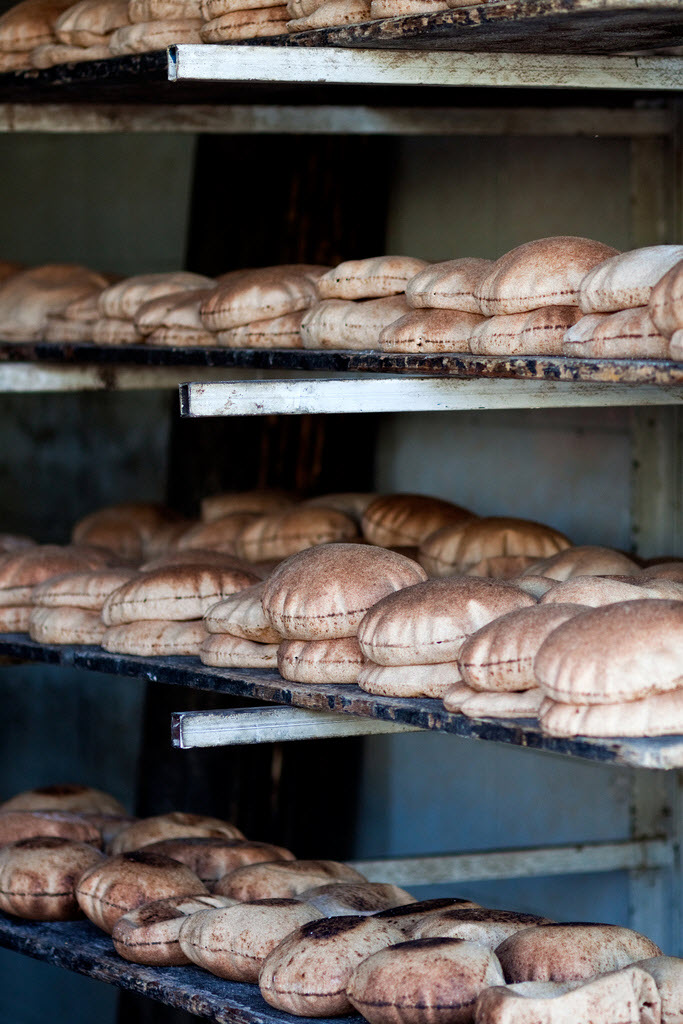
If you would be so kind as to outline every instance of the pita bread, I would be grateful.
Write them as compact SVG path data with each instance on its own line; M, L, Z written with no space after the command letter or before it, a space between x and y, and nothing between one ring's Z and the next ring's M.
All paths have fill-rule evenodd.
M363 301L325 300L312 307L302 318L300 332L302 344L305 349L362 350L378 348L380 333L409 310L403 295Z
M166 528L176 522L174 514L161 506L150 503L125 503L118 505L101 508L77 521L72 530L72 540L78 544L88 544L111 549L123 558L138 562L144 552L149 552L156 547L156 538L163 535Z
M216 284L210 277L183 271L175 272L147 274L130 277L103 289L98 302L100 314L105 317L127 320L133 320L141 306L154 298L184 291L210 289Z
M256 490L250 491L221 494L206 498L201 501L201 520L206 521L212 521L228 515L243 513L252 513L260 515L269 514L293 505L293 499L283 492L266 490Z
M417 563L397 553L368 545L352 544L323 544L303 551L290 557L277 568L265 584L263 596L263 607L266 617L279 634L287 639L312 641L354 637L361 621L368 610L387 595L426 580L426 573Z
M68 320L83 323L93 324L100 316L98 305L100 291L94 291L81 298L73 301L62 311L61 316Z
M443 527L453 524L461 524L476 518L473 513L448 501L419 494L391 494L378 497L367 506L362 518L362 528L364 539L372 544L384 547L407 547L418 546L431 534Z
M3 325L2 332L4 340L10 342L24 342L42 340L49 317L59 314L74 300L101 290L107 282L104 277L84 267L65 264L50 264L20 272L0 282L0 315ZM0 25L0 49L2 38L2 30Z
M200 647L199 654L201 662L209 667L248 668L276 668L278 661L278 644L259 643L226 634L213 634L208 637Z
M179 327L157 327L145 340L147 344L153 346L176 348L193 347L215 347L217 343L216 335L210 332Z
M357 682L359 672L363 662L363 658L356 637L310 641L287 640L279 645L277 657L277 666L281 676L289 681L318 684L353 684Z
M218 600L260 581L255 575L243 570L190 564L151 571L140 575L110 595L101 611L105 625L114 625L146 619L185 621L200 619Z
M292 860L246 865L221 878L214 888L215 893L233 898L243 903L265 899L294 898L314 886L337 882L357 883L368 881L359 872L340 862L325 860Z
M670 561L647 566L640 571L639 577L645 580L666 579L672 580L676 582L683 583L683 561Z
M131 23L140 23L170 20L204 18L200 0L128 0L128 16Z
M598 737L652 737L683 734L683 689L678 688L671 691L621 703L593 705L558 702L546 697L540 708L539 719L543 732L553 736L571 738L579 736Z
M219 977L236 982L256 984L265 958L288 934L303 925L323 917L315 907L297 899L280 899L243 903L195 916L184 924L180 932L180 948L192 962Z
M475 1003L480 993L490 986L504 984L501 967L493 951L479 944L447 938L427 938L397 944L376 953L357 966L348 983L347 992L350 1003L372 1024L423 1024L426 1018L432 1024L464 1024L473 1020Z
M475 354L488 355L561 355L563 351L563 340L567 331L582 315L578 307L551 305L530 312L493 316L476 325L470 339L470 351Z
M257 513L235 513L207 522L200 522L193 526L181 535L177 543L178 550L213 550L230 554L234 554L236 541L242 531L245 527L259 518Z
M19 606L4 606L0 605L0 632L5 633L19 633L28 632L30 621L33 605Z
M371 18L376 19L401 16L409 16L417 14L430 14L449 9L446 0L371 0Z
M245 10L281 6L283 0L200 0L200 6L201 14L205 21L210 21L218 18L226 14Z
M605 313L646 306L650 299L652 290L667 272L683 260L683 245L655 245L617 254L592 269L586 275L581 283L579 304L583 313Z
M14 71L29 69L33 67L32 56L36 51L34 49L29 51L0 53L0 72L4 73Z
M425 918L415 930L415 938L453 938L468 942L474 942L493 950L508 937L524 929L554 922L546 918L535 915L502 910L482 908L449 908Z
M586 979L595 974L602 974L628 966L638 960L658 956L661 952L657 946L643 935L626 928L606 924L579 923L543 925L517 932L495 949L507 982L540 981L568 981Z
M33 592L33 601L35 605L51 608L61 607L78 608L99 611L107 598L112 592L136 576L134 570L120 569L102 569L90 571L70 573L52 578L36 586Z
M536 718L544 697L542 691L537 687L520 692L480 692L468 697L461 702L459 710L461 714L471 718L490 718L494 719L523 718Z
M671 336L668 353L669 358L677 362L683 361L683 330L678 330Z
M526 520L503 517L474 518L463 523L445 526L425 539L420 546L419 561L432 576L448 576L461 573L477 576L503 577L516 575L542 558L550 556L570 547L570 542L564 535L546 525Z
M83 842L98 848L102 842L99 830L91 823L78 814L65 811L30 811L18 809L5 809L0 812L0 847L26 839L53 836L77 842Z
M101 864L104 858L101 852L86 844L56 837L37 837L23 840L0 849L0 910L14 916L35 921L68 921L80 916L74 889L74 881L85 871Z
M106 561L106 556L100 554L95 551L51 545L36 545L6 556L0 560L0 606L25 606L33 603L33 588L44 581L67 572L85 571L100 568Z
M301 506L262 517L244 528L236 542L236 551L239 556L254 562L285 558L291 555L317 545L340 541L351 541L356 538L358 530L352 519L337 510L319 507Z
M258 321L282 316L309 308L317 301L317 280L326 268L302 264L295 264L244 271L237 271L227 275L201 307L201 317L205 327L211 331L223 331ZM281 5L266 11L277 11L280 17ZM241 26L236 25L234 30L239 32ZM233 18L233 14L222 17ZM221 17L215 22L223 22Z
M529 311L545 306L578 306L581 281L592 268L618 253L615 249L592 240L570 236L556 236L526 243L515 248L495 262L489 272L477 285L475 297L483 314L489 316Z
M57 316L48 318L43 340L50 342L91 342L93 337L93 324L72 320ZM46 53L42 55L34 51L32 56L34 68L49 67L69 61L62 59L63 54ZM64 47L60 44L49 44L37 49L47 51L73 49Z
M460 672L457 662L450 662L429 665L381 666L367 660L359 672L357 681L360 688L369 693L380 696L392 696L404 698L426 698L441 699L452 685L460 681Z
M126 914L145 904L170 897L208 895L206 888L196 876L184 865L158 854L150 854L143 850L134 851L110 857L86 871L79 878L76 887L76 895L80 908L95 925L110 934L118 920Z
M539 600L541 605L550 605L554 603L573 603L593 607L598 607L626 601L650 599L683 600L683 583L662 579L646 580L639 575L632 578L601 577L591 576L582 577L578 576L558 584Z
M675 957L660 956L637 962L634 966L647 972L655 981L661 1001L661 1024L680 1024L683 1020L683 1013L681 1007L681 987L683 983L683 959Z
M32 639L40 643L48 644L99 645L106 630L98 611L67 607L35 607L29 625L29 633Z
M520 590L508 584L468 577L451 577L443 580L432 580L401 590L382 599L365 615L358 629L358 638L362 651L369 660L382 665L421 665L455 661L466 638L490 621L508 612L535 604L534 599Z
M40 811L53 810L78 814L86 813L104 815L126 816L126 808L110 794L81 784L66 784L62 783L23 791L0 805L0 810L19 810Z
M208 635L201 620L182 622L173 621L141 620L104 628L101 643L102 648L111 653L148 657L171 656L198 656L202 644Z
M283 34L286 30L285 23L289 17L286 5L282 5L258 9L241 10L225 14L205 24L200 33L202 41L206 43L216 43L232 40L246 39Z
M186 290L158 296L143 303L138 309L135 316L135 323L138 330L143 336L151 335L157 328L164 327L182 328L206 334L199 315L199 306L201 301L211 294L212 288L201 289Z
M479 305L474 296L474 292L479 282L493 265L493 261L476 258L461 258L444 262L431 264L415 276L407 283L405 291L407 301L411 307L420 308L424 307L460 310L467 313L481 315ZM431 0L401 0L405 3L428 4ZM396 0L384 0L387 7ZM373 0L373 11L378 3L382 0Z
M127 0L80 0L61 14L55 24L54 30L58 40L65 45L82 47L103 46L107 44L107 37L112 31L129 23Z
M73 46L56 43L48 43L35 48L30 55L31 66L38 69L51 67L61 64L108 59L111 55L108 44L99 44L86 47ZM92 327L87 330L87 325L71 320L62 321L59 317L49 317L45 335L45 341L60 341L87 342L92 340Z
M256 573L256 568L249 565L242 560L226 553L196 549L190 549L181 551L170 551L158 557L151 559L140 567L141 571L146 572L164 568L175 568L190 565L210 565L221 568L237 569Z
M526 592L538 600L554 586L556 585L556 581L552 580L547 577L531 575L518 575L520 576L509 577L508 581Z
M182 925L188 916L232 905L226 897L199 896L178 896L147 903L120 918L115 925L112 934L113 947L121 957L132 962L154 966L181 966L191 963L180 947L179 936Z
M637 563L620 552L609 548L597 546L578 546L564 549L556 554L535 563L523 572L523 576L543 576L558 581L566 580L576 576L589 576L617 575L634 576L640 571Z
M111 853L115 855L141 849L166 839L195 838L245 839L239 829L231 823L220 819L202 815L171 812L138 820L118 834L111 847Z
M278 349L302 348L300 326L304 311L300 311L275 318L257 321L225 331L220 331L216 336L217 344L221 347L235 348Z
M203 23L200 17L194 18L181 18L171 21L164 20L141 23L125 26L112 33L109 44L111 55L116 56L157 50L179 43L201 43L200 30Z
M675 689L683 683L683 602L662 600L633 600L590 610L561 626L548 637L541 647L535 661L535 675L545 694L555 700L577 704L611 704L634 700Z
M352 1008L346 993L346 988L357 965L375 953L402 940L402 933L393 925L374 916L366 917L345 916L312 922L290 933L270 954L263 963L259 981L261 993L266 1002L278 1009L301 1016L336 1016L350 1012Z
M282 638L278 631L272 626L263 609L262 600L265 584L260 582L231 596L211 607L204 617L204 625L209 633L227 634L257 643L278 644Z
M342 492L340 493L323 494L306 500L303 504L309 506L331 508L341 512L360 524L364 512L378 496L376 492Z
M484 320L481 316L456 310L436 309L420 309L411 311L383 329L379 337L379 346L383 351L404 352L470 352L470 339L478 325Z
M146 846L149 852L158 852L187 865L209 888L225 875L242 866L254 863L268 863L280 860L294 860L294 855L289 851L281 847L265 843L219 837L203 837L168 838ZM228 897L221 897L227 904Z
M42 44L51 42L55 39L53 27L60 14L71 5L71 0L22 0L0 16L0 53L12 55L17 51L29 51ZM6 331L3 325L3 336Z
M318 282L318 292L321 299L340 299L347 300L372 299L403 294L409 281L429 265L424 260L401 256L382 256L373 258L346 261L321 276ZM329 2L318 8L319 14L332 9ZM369 12L369 5L359 4L358 11L362 7Z
M656 1024L660 1019L660 1000L653 979L643 970L633 966L611 973L603 974L582 984L577 982L561 984L533 981L505 987L492 987L482 992L477 1002L476 1015L477 1024L529 1024L533 1021L545 1024L575 1024L579 1021L619 1020L623 1024Z
M464 682L475 691L488 691L511 692L529 690L537 687L534 671L534 660L542 643L556 628L586 609L580 604L561 603L549 605L538 605L511 612L489 623L466 640L458 657L458 666Z
M407 906L399 907L380 912L375 916L379 919L390 922L400 929L404 937L413 937L416 931L424 920L445 910L457 908L463 909L472 908L478 908L480 904L461 898L446 897L419 901Z
M666 337L671 338L675 332L683 328L683 260L679 260L666 274L664 274L652 290L649 301L649 309L652 320L659 332Z
M92 328L92 338L95 343L101 345L134 345L142 343L143 339L132 321L118 318L102 318L95 322Z
M562 346L562 352L568 356L599 358L666 358L670 352L667 339L658 333L650 317L648 306L608 314L596 314L583 318L567 331Z
M327 918L352 914L356 916L365 916L401 906L416 904L415 898L404 890L392 884L364 882L358 883L333 883L314 887L303 892L300 898L317 909Z

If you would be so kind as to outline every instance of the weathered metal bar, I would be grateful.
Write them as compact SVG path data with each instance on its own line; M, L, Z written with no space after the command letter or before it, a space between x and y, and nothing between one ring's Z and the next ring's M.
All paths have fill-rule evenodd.
M175 389L187 378L188 372L180 366L162 366L152 367L105 364L90 365L4 362L0 362L0 393L44 393L88 391ZM208 368L192 371L193 376L198 372L205 381L214 381L225 378L225 371Z

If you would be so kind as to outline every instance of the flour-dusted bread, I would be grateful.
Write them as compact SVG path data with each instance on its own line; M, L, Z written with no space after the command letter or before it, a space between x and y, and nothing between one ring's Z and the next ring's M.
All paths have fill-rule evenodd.
M631 577L615 577L577 576L558 584L539 600L541 605L551 605L557 603L572 603L595 607L635 600L656 599L679 601L683 600L683 583L664 579L647 579L639 575Z
M587 923L542 925L519 932L505 940L496 950L507 982L542 981L568 981L586 979L594 975L616 970L640 960L660 955L660 949L644 936L627 928L612 925Z
M347 994L350 1004L372 1024L451 1024L464 1024L474 1019L474 1010L477 997L486 988L504 983L501 967L494 952L485 946L449 938L425 938L397 944L373 954L357 967L349 980Z
M428 266L425 260L402 256L381 256L379 257L346 261L324 274L318 282L318 291L321 299L346 299L350 300L369 299L398 295L404 293L408 282L417 274Z
M101 835L98 829L86 819L75 813L59 810L25 810L16 808L0 809L0 847L25 839L40 837L55 837L88 844L98 848L101 844Z
M104 855L91 845L58 837L38 837L25 839L0 848L0 911L34 921L62 921L77 918L80 914L75 894L75 882L83 872L104 862Z
M536 604L534 599L519 589L506 583L467 577L451 577L418 584L382 599L366 615L359 626L358 637L362 651L369 660L382 665L420 665L455 661L466 638L490 621L509 612Z
M546 697L539 708L539 719L543 732L549 735L566 738L573 738L577 736L600 737L656 737L683 733L683 689L678 689L638 699L612 704L583 704L559 702Z
M196 875L184 865L161 855L148 853L144 850L136 850L108 858L83 873L76 884L76 896L81 910L98 927L110 934L118 920L126 914L145 904L170 897L208 895L206 888Z
M415 898L404 890L392 884L365 882L361 883L333 883L314 887L301 894L300 898L318 909L324 917L355 915L365 916L397 907L416 904Z
M70 6L70 0L22 0L22 2L15 4L0 17L0 54L11 55L16 52L24 52L29 51L42 44L55 41L54 24L61 13ZM2 69L11 70L7 67Z
M581 1021L618 1021L622 1024L657 1024L661 1019L661 1002L654 980L642 969L635 965L613 972L599 975L585 982L561 983L531 981L505 987L497 986L486 989L480 994L476 1008L475 1024L530 1024L541 1021L545 1024L576 1024Z
M0 632L5 633L9 633L28 632L30 624L31 615L34 609L32 605L20 606L4 606L0 605Z
M135 570L121 569L101 569L89 571L69 573L49 579L35 587L33 593L33 601L36 606L51 608L65 607L99 611L110 594L136 575Z
M570 236L555 236L526 243L515 248L497 260L488 273L477 285L475 296L483 315L490 316L528 311L545 306L578 306L581 281L591 269L617 253L614 248L589 239Z
M326 268L312 265L295 264L233 272L224 276L210 296L201 304L201 320L209 331L221 331L307 309L317 301L316 283ZM266 9L273 11L278 7Z
M403 936L398 928L376 917L343 916L314 922L301 927L286 937L268 956L263 965L259 981L262 996L272 1007L301 1016L336 1016L350 1012L352 1008L345 991L351 976L356 967L374 953L400 942Z
M637 962L634 966L648 973L655 981L661 1001L661 1024L680 1024L683 1020L683 959L676 957L660 956Z
M81 784L61 783L20 792L0 805L0 811L13 810L41 811L52 810L76 813L82 812L87 813L125 815L125 809L119 801L108 793Z
M493 316L481 321L474 327L470 340L470 351L475 354L488 355L561 355L563 351L563 340L568 329L575 324L582 314L576 306L552 305L525 312Z
M563 581L576 576L597 576L614 575L631 576L639 573L639 567L636 562L620 552L609 548L597 546L579 546L566 548L556 554L536 562L524 571L523 575L547 577L552 580Z
M537 605L509 613L489 623L468 638L463 645L458 656L458 666L464 682L474 690L508 692L531 690L537 686L534 671L534 660L543 642L558 627L586 609L580 604L561 603L550 605Z
M405 291L407 301L411 307L457 310L467 313L481 315L479 305L474 296L479 282L492 269L493 261L484 259L466 257L443 262L431 264L417 274L407 283Z
M383 329L379 336L379 348L384 351L395 352L471 352L470 340L478 326L485 321L481 314L469 313L458 310L422 308L411 310Z
M208 522L233 514L251 513L259 515L268 515L282 510L293 505L293 499L283 491L273 490L254 490L239 492L230 492L211 496L201 500L201 520Z
M651 318L659 332L667 338L671 338L674 333L683 328L683 258L671 268L658 282L652 290L648 304Z
M460 909L479 908L479 904L467 899L454 897L442 897L420 901L407 905L379 912L376 917L381 920L392 923L400 930L404 938L415 938L417 931L425 920L446 910L453 909Z
M421 697L437 699L442 699L449 688L462 679L457 661L438 664L393 666L377 665L370 661L366 661L358 674L357 682L361 689L373 695L417 698Z
M319 684L352 684L357 682L359 673L363 663L363 656L355 636L336 639L325 639L312 641L292 640L283 641L278 648L277 665L281 676L289 681Z
M143 573L111 594L102 609L102 616L105 623L112 626L124 623L150 619L180 621L198 620L216 603L223 598L258 582L258 577L244 570L190 564Z
M336 299L325 299L314 306L303 316L301 324L301 338L303 347L307 349L360 350L377 349L382 331L410 310L402 295L359 301ZM345 0L329 0L333 3L347 2ZM318 15L317 10L311 18Z
M29 633L32 639L44 644L99 645L106 630L101 618L100 612L80 608L63 607L37 607L33 609L29 624Z
M129 23L127 0L80 0L61 14L54 25L55 35L60 42L71 46L86 47L106 45L108 35L113 31Z
M595 358L667 358L669 351L669 340L661 335L651 319L647 305L608 314L597 314L584 317L568 330L563 340L561 350L564 355Z
M180 942L182 950L192 962L218 976L231 981L258 984L260 970L267 956L286 936L301 926L320 919L323 915L313 906L297 899L275 898L242 903L227 908L205 913L185 923L181 929Z
M420 546L420 562L432 576L449 576L460 573L484 577L503 578L516 575L535 562L570 547L570 542L563 534L546 525L527 520L504 517L477 518L460 524L448 525L427 537Z
M216 333L217 344L221 347L235 348L278 349L302 349L300 329L304 310L269 319L263 319ZM246 4L250 0L237 0Z
M519 692L476 692L459 701L459 712L469 718L512 719L515 718L537 718L544 696L540 688L536 687ZM444 699L445 710L454 710L447 693Z
M207 631L212 634L226 634L254 642L266 644L278 644L282 638L278 630L273 627L264 610L262 599L266 583L261 582L228 597L211 607L204 616L204 624Z
M0 606L28 605L33 603L33 587L51 578L73 571L86 571L102 567L106 562L106 555L85 548L63 547L52 545L36 545L8 555L0 560Z
M263 607L267 618L280 635L288 639L307 640L328 640L355 636L360 622L367 611L383 597L426 579L426 573L417 563L398 553L369 545L353 544L323 544L293 555L280 565L266 582L263 595Z
M120 833L112 844L111 854L122 854L130 851L134 851L165 839L174 839L186 837L195 838L203 837L241 840L245 838L237 827L221 819L200 815L173 812L141 819Z
M200 30L203 23L200 17L193 18L180 18L173 21L155 21L125 26L112 33L109 44L111 55L116 56L150 51L181 43L201 43Z
M324 860L296 860L248 865L238 868L221 879L214 888L215 893L228 896L242 902L246 902L261 899L298 897L301 893L314 886L337 882L365 882L366 880L359 872L339 862Z
M221 878L240 867L251 864L272 862L282 860L290 861L295 859L291 852L281 847L266 843L252 842L247 840L205 837L184 837L162 840L145 847L151 852L157 852L185 864L210 888Z
M287 31L291 33L311 30L319 28L336 27L341 25L354 24L369 20L371 15L371 5L370 0L326 0L310 14L287 22Z
M139 307L135 315L135 323L138 330L146 338L159 328L182 328L208 334L201 321L199 311L200 303L209 296L213 289L208 288L173 292L150 299Z
M308 506L301 506L262 517L244 528L236 542L236 551L239 556L254 562L285 558L307 548L338 541L355 540L358 531L356 523L349 517L334 509Z
M415 928L415 938L428 938L447 937L480 944L493 950L509 937L524 929L554 923L547 918L535 915L503 910L483 908L471 908L467 909L451 908L426 917L422 923Z
M191 656L198 656L201 648L208 635L201 619L181 622L170 620L140 620L108 627L104 626L104 630L100 642L104 650L112 653L146 657Z
M32 67L40 69L65 63L107 59L112 55L107 41L86 47L74 46L59 43L45 44L34 49L30 56ZM55 329L55 324L61 319L58 317L49 317L45 333L45 341L92 341L92 328L88 329L88 325L63 319L61 328ZM108 36L102 38L108 40Z
M206 276L184 271L176 272L144 274L127 278L108 287L100 294L98 305L101 315L106 317L132 321L143 304L155 298L184 291L210 288L216 283Z
M592 609L561 626L548 637L541 647L535 661L535 675L545 694L555 700L573 704L610 704L633 700L676 689L683 683L683 602L662 600L635 600Z
M182 950L179 939L182 926L188 917L205 911L219 909L232 904L227 898L207 895L186 896L182 895L167 898L147 903L123 915L115 924L112 933L112 939L115 950L121 957L132 962L152 966L182 966L191 962Z
M588 272L581 283L579 305L584 313L610 312L647 306L654 286L677 264L683 260L683 245L655 245L617 254L598 265Z
M286 31L286 23L289 17L286 5L282 4L279 6L231 12L223 15L204 24L200 32L201 41L207 43L218 43L226 41L280 35Z
M278 644L251 641L228 634L211 634L201 645L199 649L199 656L202 663L211 667L226 668L276 668L278 663Z
M473 513L448 501L419 494L391 494L380 496L367 507L362 519L363 536L369 543L385 547L410 547L419 546L425 538L439 529L448 525L458 525L476 518Z

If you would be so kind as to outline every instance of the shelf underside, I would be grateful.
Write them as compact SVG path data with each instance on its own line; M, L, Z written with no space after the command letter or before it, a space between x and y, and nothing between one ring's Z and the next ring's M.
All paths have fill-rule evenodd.
M462 378L489 378L570 382L678 387L683 386L683 364L665 360L629 359L584 359L555 356L477 356L465 354L398 354L375 351L347 351L277 350L206 348L156 348L149 346L101 347L89 344L58 343L0 344L0 363L27 362L74 365L162 367L175 366L221 368L379 373Z
M97 647L76 647L38 644L23 634L4 634L0 639L0 659L56 664L243 697L313 710L343 713L390 721L462 737L504 743L601 762L655 768L683 767L683 736L652 739L557 739L543 735L537 723L531 720L498 720L472 719L445 711L440 701L372 696L354 685L299 684L284 681L275 670L206 668L196 657L146 658L110 654ZM178 696L178 710L182 710L182 696Z
M257 986L228 982L196 967L175 967L155 968L132 964L118 956L109 937L87 922L40 923L23 921L0 915L0 946L131 991L200 1017L209 1019L221 1024L293 1024L295 1018L272 1008L263 1000ZM344 1018L359 1023L362 1017ZM330 1020L320 1024L333 1024Z

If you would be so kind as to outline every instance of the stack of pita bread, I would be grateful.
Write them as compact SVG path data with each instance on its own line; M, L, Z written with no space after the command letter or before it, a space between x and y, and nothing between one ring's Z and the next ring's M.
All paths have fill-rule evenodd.
M200 31L203 21L200 10L199 0L128 0L126 7L126 18L111 36L108 43L110 54L116 56L163 49L171 45L183 43L201 43Z
M216 332L216 343L220 346L232 348L301 348L300 327L303 314L318 300L317 283L328 268L312 265L294 264L231 272L221 278L218 286L202 303L200 311L201 321L207 331Z
M156 332L160 332L156 340L163 344L169 327L176 332L174 336L187 331L191 339L199 327L193 327L191 315L188 311L188 299L190 307L194 292L205 292L216 284L212 279L199 274L179 272L145 274L127 278L104 289L98 297L98 319L93 323L92 340L99 344L112 345L140 344L145 338L153 339ZM146 308L156 300L160 300L150 309ZM182 312L174 313L180 308Z
M202 41L206 43L215 43L233 40L240 40L266 36L275 36L286 32L286 23L289 16L287 5L280 0L200 0L200 10L204 22L200 34Z
M372 0L288 0L286 9L288 17L286 28L288 32L293 33L321 28L337 27L342 25L362 23L376 16L371 13Z
M591 270L580 284L579 305L584 314L566 333L562 347L564 355L597 358L666 358L669 354L669 337L675 330L675 323L668 327L665 316L660 319L660 312L667 304L665 295L668 284L659 285L662 279L671 280L670 275L683 267L683 245L657 245L615 255ZM649 305L652 300L658 321L667 329L666 337L655 322ZM653 290L658 294L652 299Z
M656 330L669 341L668 355L672 360L683 361L683 260L674 265L657 283L652 290L649 303L649 314Z
M10 342L31 342L45 339L53 321L65 319L67 310L73 305L92 302L109 283L106 277L84 267L66 264L49 264L9 274L0 280L0 321L2 325L2 340Z
M111 56L110 43L114 32L129 24L127 0L80 0L61 14L55 23L54 30L57 42L42 45L32 52L32 62L35 67L48 67L67 62L105 59Z
M204 627L209 635L198 651L202 662L211 667L254 668L277 667L277 650L282 637L271 625L264 612L262 601L265 583L259 582L240 591L213 605L204 616Z
M320 300L301 320L301 337L305 349L354 349L359 350L377 348L380 334L384 328L408 311L405 292L408 281L427 266L424 260L401 256L383 256L374 258L347 261L322 275L318 282L318 293Z
M43 47L56 45L58 41L55 31L55 25L62 12L71 5L70 0L22 0L0 16L0 72L19 70L40 66L33 61L33 52Z

